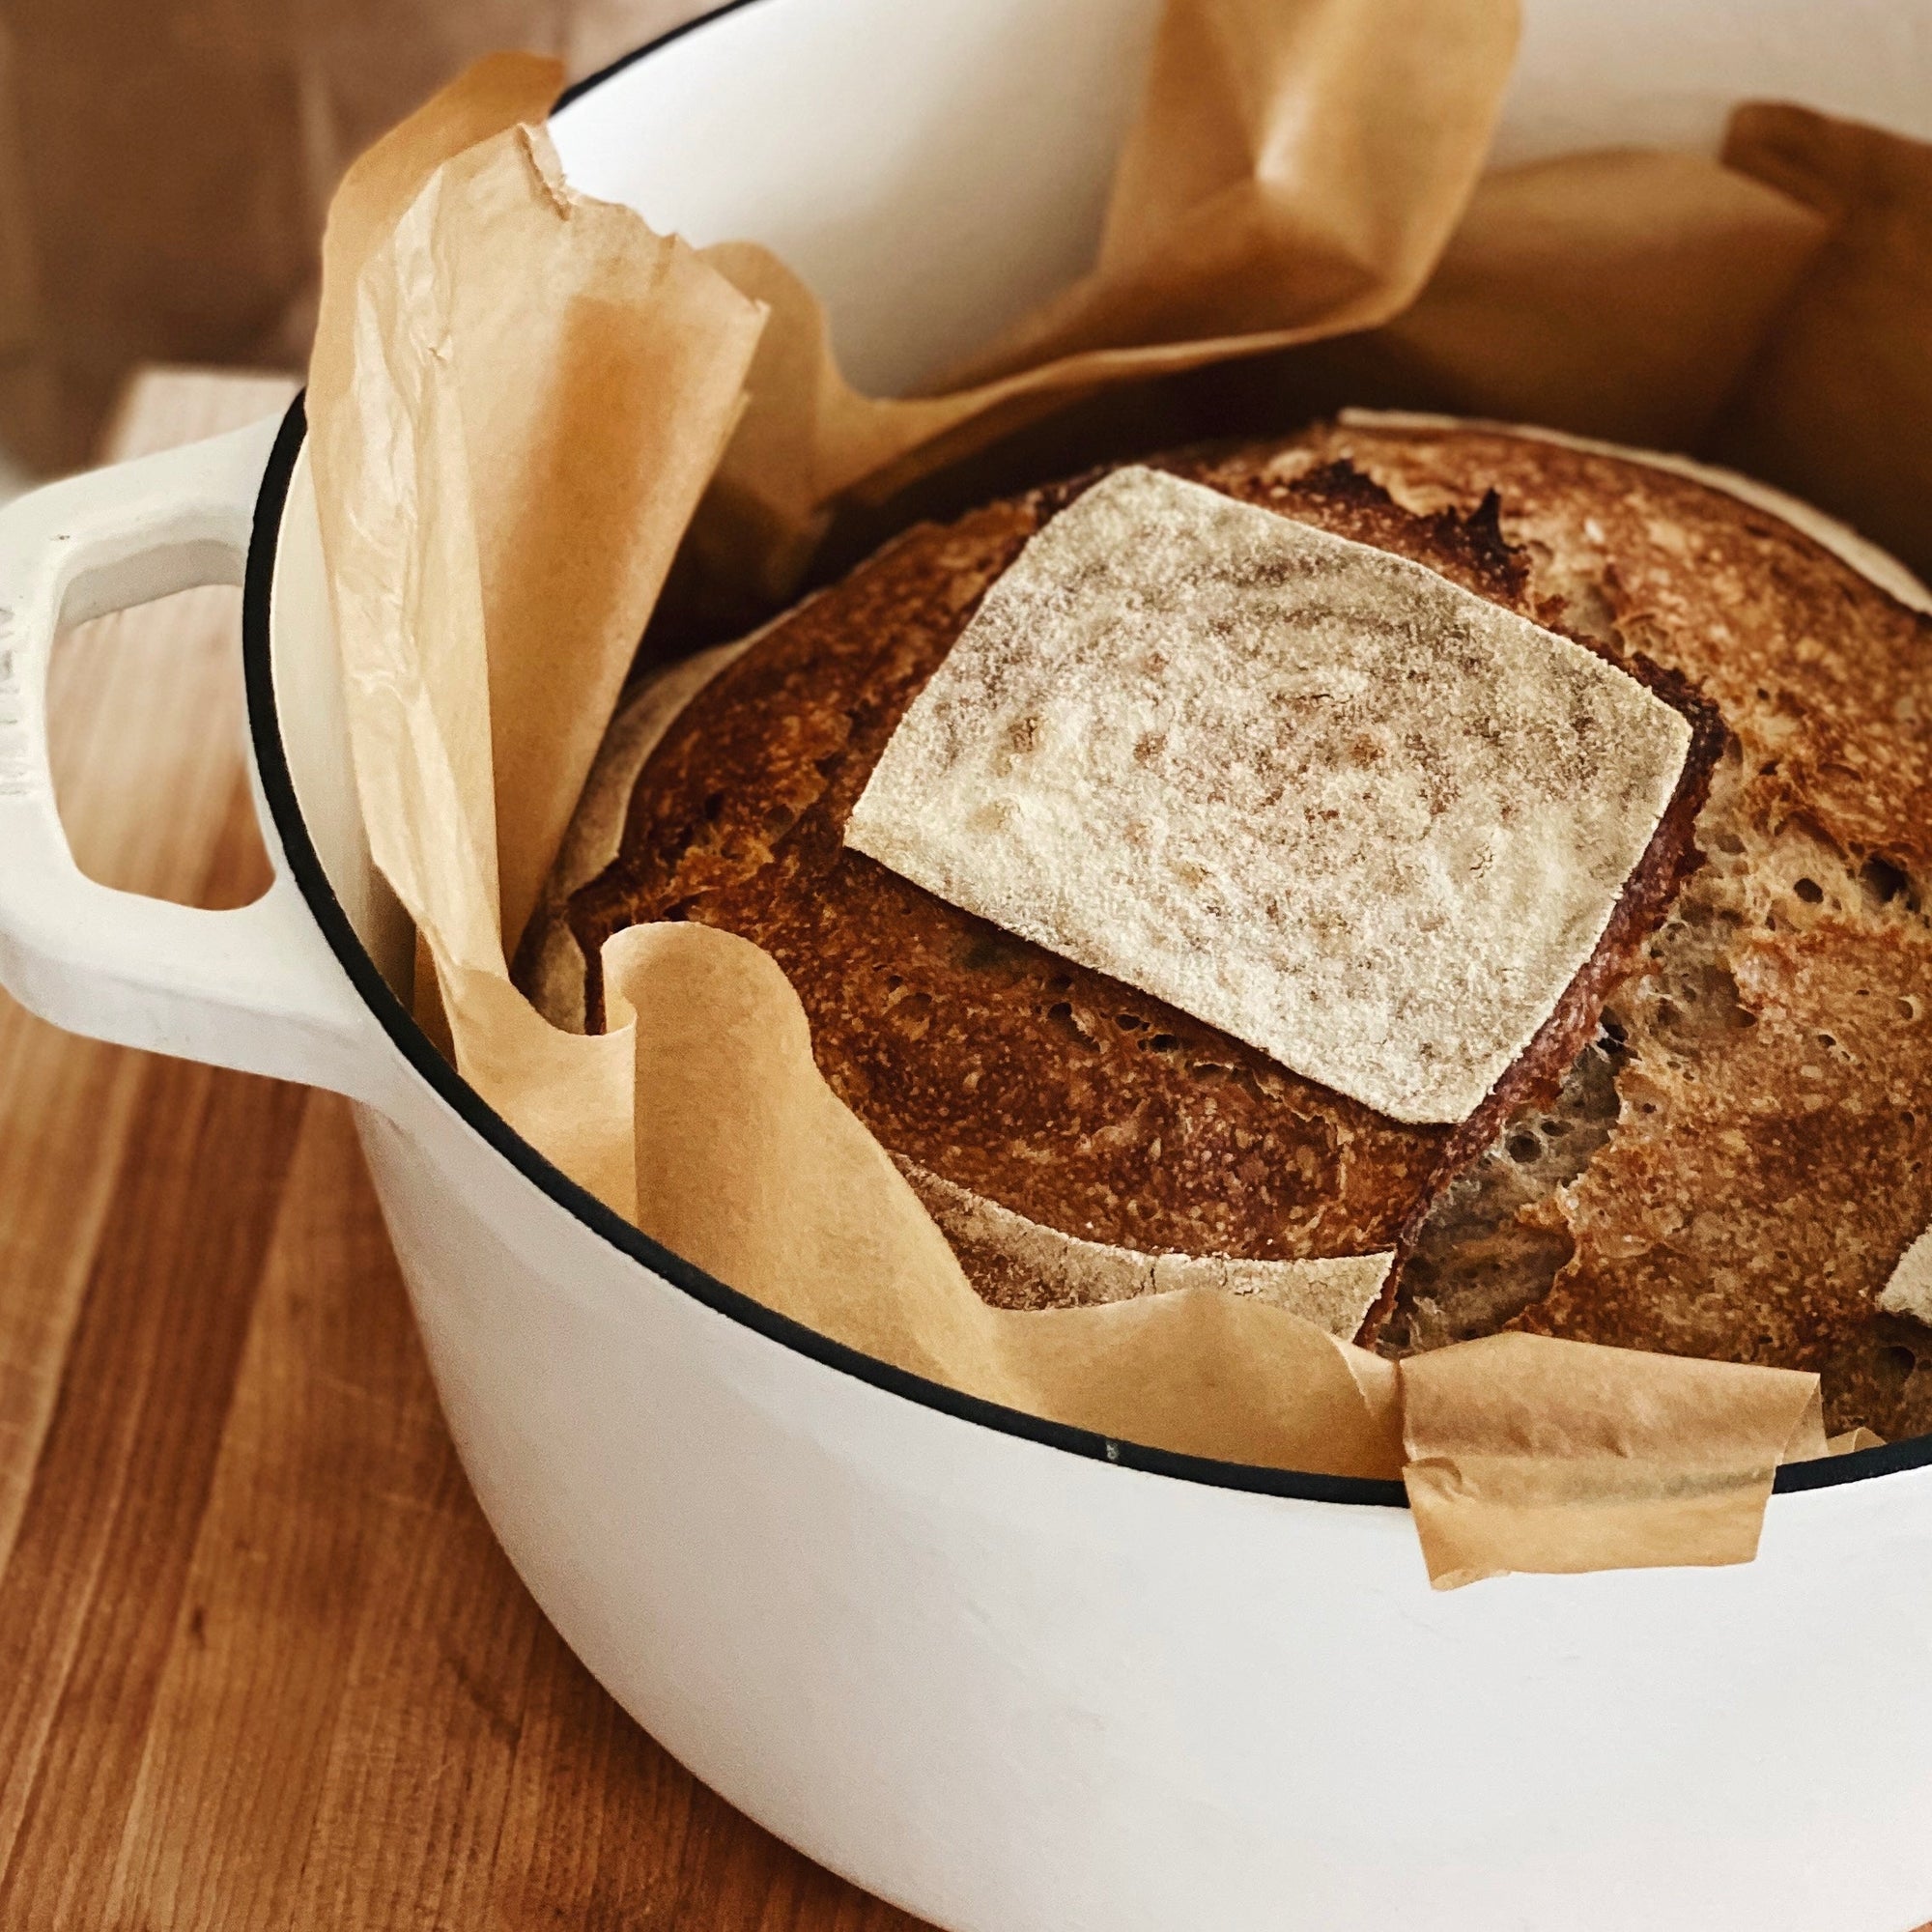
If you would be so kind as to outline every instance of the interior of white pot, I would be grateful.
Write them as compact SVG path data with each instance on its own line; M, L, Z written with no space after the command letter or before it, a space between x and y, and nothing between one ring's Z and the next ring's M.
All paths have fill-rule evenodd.
M748 239L771 245L826 301L842 368L861 387L891 394L938 375L1091 264L1113 160L1132 114L1161 0L741 0L578 95L556 116L553 129L570 181L699 244ZM1621 143L1715 149L1731 104L1744 98L1790 99L1932 136L1932 0L1523 0L1523 37L1495 148L1499 164Z
M275 695L275 718L292 785L315 855L356 936L389 987L407 1007L412 1004L414 931L412 923L372 862L355 787L311 469L305 445L291 475L276 536L269 618L270 669Z

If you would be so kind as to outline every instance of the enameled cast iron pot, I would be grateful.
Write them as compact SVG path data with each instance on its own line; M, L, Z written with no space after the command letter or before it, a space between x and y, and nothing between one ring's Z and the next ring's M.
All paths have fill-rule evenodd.
M1127 1928L1717 1928L1899 1932L1932 1916L1932 1439L1782 1472L1756 1564L1745 1568L1518 1579L1432 1594L1399 1488L1155 1455L964 1399L798 1330L622 1225L514 1136L440 1060L403 1008L411 938L369 863L355 810L299 408L282 423L46 488L0 516L0 979L38 1012L82 1033L336 1089L350 1095L452 1432L492 1525L548 1616L626 1708L703 1780L795 1847L927 1919L977 1932L1127 1932ZM1076 271L1089 250L1158 0L743 0L573 93L554 125L573 180L700 242L744 236L771 242L827 296L847 368L876 388L912 383ZM209 913L113 893L77 872L55 816L43 709L56 625L241 575L255 791L276 883L248 909ZM1739 15L1661 0L1533 0L1500 153L1507 159L1622 140L1712 143L1730 99L1780 95L1932 135L1932 0L1759 0Z

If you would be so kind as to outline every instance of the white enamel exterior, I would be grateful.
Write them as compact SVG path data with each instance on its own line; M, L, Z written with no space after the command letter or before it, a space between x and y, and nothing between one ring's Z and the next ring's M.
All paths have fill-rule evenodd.
M1932 1916L1932 1467L1773 1500L1760 1559L1748 1568L1512 1580L1432 1594L1404 1511L1264 1497L1096 1463L945 1414L808 1358L696 1302L622 1253L505 1160L435 1092L375 1022L286 882L256 916L168 913L74 886L43 777L39 699L54 619L234 573L268 441L249 437L57 487L0 517L0 975L28 1003L76 1029L350 1091L451 1428L490 1520L546 1613L628 1710L708 1784L813 1858L941 1926L974 1932L1137 1932L1137 1928L1626 1932L1905 1932ZM955 346L898 303L972 241L986 318L1076 266L1128 88L1115 65L1144 43L1153 0L1024 0L1054 38L1058 65L1021 57L1015 0L760 0L625 71L562 116L559 142L579 182L639 200L656 222L777 241L822 280L848 339L900 370ZM1758 0L1747 43L1677 33L1682 8L1627 4L1602 48L1594 9L1531 0L1527 55L1547 89L1514 112L1508 138L1550 148L1548 89L1575 96L1578 128L1634 88L1660 127L1708 132L1728 52L1751 90L1816 99L1915 128L1932 102L1932 0L1818 10ZM357 837L307 474L298 466L281 524L270 627L277 708L305 826L372 955L401 984L409 941ZM900 181L969 139L950 116L1004 128L1002 208L944 208L921 230L893 213ZM899 251L875 293L865 240L875 216ZM829 217L867 186L847 233Z
M280 875L263 897L247 907L213 914L112 890L85 876L75 865L56 810L44 718L48 658L57 628L205 583L241 583L250 539L255 495L276 428L272 421L193 446L71 478L15 501L0 513L0 978L28 1007L68 1029L250 1071L283 1073L355 1094L365 1093L367 1012L343 980L293 883Z

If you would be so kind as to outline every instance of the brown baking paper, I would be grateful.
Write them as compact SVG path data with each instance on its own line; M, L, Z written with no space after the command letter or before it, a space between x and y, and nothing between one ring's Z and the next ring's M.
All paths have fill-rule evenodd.
M1400 1365L1406 1490L1433 1582L1448 1589L1512 1569L1565 1574L1605 1568L1744 1562L1753 1558L1777 1463L1828 1454L1817 1377L1794 1372L1645 1355L1548 1338L1504 1334L1408 1358ZM1632 1360L1641 1364L1642 1401L1633 1401Z
M1683 453L1742 470L1837 516L1924 577L1932 570L1932 147L1787 104L1748 104L1734 113L1720 161L1689 154L1631 151L1583 154L1494 172L1482 179L1421 298L1385 327L1210 372L1169 413L1179 435L1235 434L1352 406L1408 409L1540 425L1637 447Z
M1608 292L1675 352L1672 412L1709 423L1825 243L1817 213L1707 161L1597 157L1474 185L1508 62L1509 11L1471 6L1446 41L1412 0L1172 0L1094 271L985 356L976 387L920 401L869 402L837 377L815 303L760 250L692 251L565 187L540 123L556 72L527 57L486 62L356 164L333 208L308 413L358 784L375 858L416 921L459 1069L540 1151L663 1242L765 1304L872 1355L979 1396L1139 1444L1276 1466L1408 1479L1432 1576L1442 1585L1505 1571L1747 1559L1777 1462L1823 1451L1814 1378L1511 1337L1393 1366L1267 1304L1205 1289L1047 1314L988 1308L883 1150L817 1074L802 1007L774 961L748 942L694 923L634 927L605 948L611 1031L590 1038L550 1029L504 970L686 524L717 468L696 546L781 583L841 493L913 473L1041 406L1110 384L1357 330L1328 357L1476 372L1489 299L1562 261L1584 280L1524 329L1517 393L1558 401L1571 327L1602 323L1577 238L1621 234L1631 275ZM1663 286L1688 258L1631 218L1665 205L1718 266L1683 298ZM1277 355L1243 369L1249 395L1293 394L1328 377ZM1642 393L1629 343L1589 407L1607 418Z
M1494 121L1516 39L1515 0L1463 0L1447 40L1438 0L1170 0L1157 34L1142 111L1121 157L1093 270L961 370L943 394L898 399L861 396L838 373L818 301L767 249L746 242L712 247L705 258L772 311L751 384L752 401L692 537L696 566L753 578L773 598L788 592L838 496L862 484L881 496L1082 392L1379 324L1405 307L1426 281L1474 185Z
M325 294L309 389L310 440L361 803L375 858L413 919L431 957L459 1069L515 1127L618 1212L632 1212L630 1041L620 1035L586 1040L552 1030L509 984L503 935L519 931L551 863L675 545L733 424L762 314L676 242L654 237L631 212L571 194L540 124L557 88L553 62L507 55L481 63L357 162L333 204L325 244Z

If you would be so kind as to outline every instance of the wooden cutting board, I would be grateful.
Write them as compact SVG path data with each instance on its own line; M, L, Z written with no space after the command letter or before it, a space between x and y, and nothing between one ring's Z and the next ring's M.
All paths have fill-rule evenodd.
M791 1853L696 1784L610 1701L547 1626L490 1537L444 1430L344 1106L333 1097L60 1036L0 996L0 1928L389 1928L667 1927L681 1932L883 1932L914 1923ZM201 591L81 629L59 649L53 675L57 777L71 836L85 867L107 882L208 905L245 903L267 878L242 776L237 591ZM104 453L132 456L280 412L289 381L157 370L134 383Z

